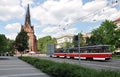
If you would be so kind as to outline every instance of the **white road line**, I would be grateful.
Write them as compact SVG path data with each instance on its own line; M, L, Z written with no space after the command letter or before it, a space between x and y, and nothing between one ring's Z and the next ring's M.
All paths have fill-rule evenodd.
M27 74L20 74L8 75L1 75L0 77L12 77L25 76L29 76L42 75L46 75L43 73L29 73Z
M4 68L6 69L0 69L1 70L22 70L29 69L27 70L32 69L37 69L35 68L6 68L8 69Z

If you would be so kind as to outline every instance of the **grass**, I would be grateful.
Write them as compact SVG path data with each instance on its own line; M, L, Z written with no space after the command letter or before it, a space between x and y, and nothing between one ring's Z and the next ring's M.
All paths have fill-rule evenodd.
M120 59L120 55L116 55L114 54L113 53L112 58Z
M53 77L120 77L120 71L116 71L102 70L100 71L88 68L82 67L78 65L66 63L60 63L48 60L41 59L29 57L18 57L21 59L29 63L35 67L48 74Z

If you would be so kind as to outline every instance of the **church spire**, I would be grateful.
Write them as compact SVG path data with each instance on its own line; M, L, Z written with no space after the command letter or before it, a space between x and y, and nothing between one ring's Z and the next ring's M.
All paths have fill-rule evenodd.
M26 14L25 21L25 25L29 25L27 24L31 25L30 14L29 7L29 3L28 5Z

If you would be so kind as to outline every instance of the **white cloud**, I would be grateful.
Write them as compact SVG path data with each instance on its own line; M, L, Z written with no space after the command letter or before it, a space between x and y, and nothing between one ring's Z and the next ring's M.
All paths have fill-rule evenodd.
M9 33L11 34L6 34L6 37L10 39L15 40L15 39L17 35L17 33Z
M83 21L91 22L92 21L93 23L93 20L98 21L104 20L107 19L113 20L117 18L120 13L117 9L110 6L108 6L108 1L106 0L96 0L86 3L83 5L82 0L48 0L43 3L38 5L38 6L33 7L31 10L32 18L39 21L41 24L42 25L48 25L50 26L45 28L42 31L42 36L49 35L49 34L55 37L60 36L66 34L71 34L69 33L73 34L75 33L77 29L76 28L65 30L67 31L62 31L60 30L67 26L66 24L79 23ZM60 29L56 26L59 26L59 24L61 28ZM49 25L56 25L55 27Z
M70 28L66 30L62 30L55 32L57 33L52 34L52 36L56 38L61 36L68 35L74 35L76 33L77 29L78 28Z
M45 1L42 5L41 3L40 5L33 8L32 9L32 15L33 19L39 20L41 23L42 24L52 24L63 25L76 22L78 21L79 22L86 20L87 21L93 21L90 19L94 19L93 18L97 20L103 20L107 18L109 19L117 18L113 16L118 13L116 12L119 12L115 9L117 8L111 8L111 6L107 6L108 3L107 0L97 0L89 2L83 5L82 0L49 0ZM104 9L104 13L103 11ZM112 15L112 18L111 17Z
M97 11L102 9L102 8L106 7L107 3L107 1L105 0L98 0L100 1L97 0L96 1L92 1L87 3L84 5L83 4L83 9L88 12L96 11L97 9Z
M72 34L76 32L77 29L75 28L70 29L63 31L60 30L67 26L66 24L77 23L75 22L81 23L79 22L87 21L89 22L94 20L98 21L102 20L107 19L113 20L119 17L120 13L117 9L107 5L108 4L108 0L94 0L90 2L86 3L83 6L83 0L47 0L42 3L36 3L34 2L35 0L0 0L0 21L5 21L16 18L22 18L25 12L24 6L25 8L28 3L31 4L37 4L36 6L30 7L31 15L31 19L35 21L36 21L37 19L37 23L35 22L34 23L36 31L37 29L44 25L45 27L46 25L49 27L47 27L42 30L41 29L41 33L36 33L38 38L46 35L51 35L56 37L56 36L70 33ZM20 28L20 23L13 23L5 26L5 29L11 32L12 35L13 33L13 37L19 32ZM7 36L11 38L12 38L12 36L8 35ZM60 24L60 28L58 27ZM55 25L54 27L52 26ZM39 2L38 0L37 2ZM19 26L17 26L18 24Z
M78 28L72 28L70 29L69 29L65 32L68 34L74 34L77 29Z
M15 40L15 39L17 35L20 31L21 27L21 24L19 23L14 23L10 24L7 24L5 27L5 28L9 33L10 34L6 34L6 36L7 38Z
M114 19L119 18L120 11L118 11L118 10L114 8L107 7L103 9L102 9L100 13L100 14L93 15L95 16L92 18L98 21L99 20L107 20L105 19L110 20L116 20Z
M81 10L77 10L80 9L82 7L82 3L81 0L62 0L56 1L58 0L54 1L56 0L49 0L47 1L42 4L38 6L33 8L32 11L32 15L34 19L38 20L43 24L62 24L62 23L70 21L72 17L73 18L75 16L77 16L76 13L80 15L79 13L81 12L77 13L77 12Z
M11 24L7 24L5 27L5 29L13 33L15 32L15 33L19 32L21 28L21 24L19 23L13 23Z
M58 27L54 26L50 27L50 26L45 28L41 31L43 32L39 34L42 34L37 36L39 37L43 37L44 36L51 35L53 37L59 37L65 35L73 35L75 32L76 34L77 28L71 28L65 29Z
M6 6L4 5L10 6L19 5L19 1L17 0L11 0L13 1L5 0L0 0L0 5L2 6Z
M4 21L9 20L15 18L19 18L23 16L24 12L24 8L20 6L20 1L18 0L11 0L13 1L7 0L0 0L0 20Z
M21 0L22 7L23 6L25 7L29 4L34 4L33 0Z
M47 27L43 29L42 32L45 33L50 33L58 31L58 27Z

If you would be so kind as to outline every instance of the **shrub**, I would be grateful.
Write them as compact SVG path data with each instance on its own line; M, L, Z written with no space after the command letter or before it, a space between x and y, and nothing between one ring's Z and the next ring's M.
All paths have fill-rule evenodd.
M80 67L82 66L66 63L59 63L48 60L41 59L29 57L18 57L21 59L29 63L35 67L48 74L52 76L53 77L119 77L120 75L120 71L112 71L104 70L98 71L96 70L83 67Z

